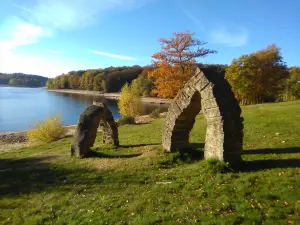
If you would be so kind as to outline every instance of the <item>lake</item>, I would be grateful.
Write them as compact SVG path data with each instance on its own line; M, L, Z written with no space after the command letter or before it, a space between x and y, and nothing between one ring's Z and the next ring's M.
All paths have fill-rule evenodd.
M27 130L33 126L35 122L44 120L53 115L59 114L64 124L69 125L76 124L79 116L85 109L87 107L92 104L93 100L96 100L107 104L109 108L112 112L115 119L118 119L120 116L117 105L117 101L97 96L91 96L75 94L51 92L41 88L34 88L14 87L0 86L0 132L20 131ZM168 105L152 104L144 104L146 114L158 108L163 112L167 111Z

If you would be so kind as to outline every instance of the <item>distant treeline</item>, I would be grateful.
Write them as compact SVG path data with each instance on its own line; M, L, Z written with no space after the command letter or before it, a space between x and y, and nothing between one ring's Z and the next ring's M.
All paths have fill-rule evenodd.
M48 78L36 75L29 75L21 73L14 73L10 74L4 73L0 73L0 84L3 85L17 86L32 87L43 87L45 86L48 79Z
M89 90L107 92L119 92L125 83L131 83L135 80L139 89L140 94L144 96L153 96L152 92L153 82L153 78L148 78L148 72L153 70L155 68L151 66L143 66L145 67L137 66L127 67L110 67L103 69L82 70L76 71L72 71L66 74L59 75L53 79L49 79L46 84L47 87L53 89L70 89ZM212 65L204 64L197 64L201 68L205 68L209 67L218 70L223 75L225 74L225 70L227 67L227 65L220 65L216 64Z
M110 67L103 69L82 70L76 71L72 71L66 74L63 74L53 79L49 79L46 84L47 88L58 89L73 89L90 90L108 92L119 92L122 87L125 83L130 83L140 75L151 69L151 67L145 67L135 66L129 67L126 66L122 67Z
M63 74L53 79L49 79L46 84L47 87L53 89L68 89L91 90L105 92L119 92L124 84L134 82L141 96L157 96L152 93L154 79L148 77L148 73L156 68L149 66L142 67L138 66L133 66L131 67L111 67L103 69L72 71L66 74ZM280 91L268 92L264 92L264 95L259 102L263 102L282 101L296 99L300 98L300 67L292 67L290 68L286 68L286 74L284 78L275 84L267 81L266 85L270 85L275 88L280 87ZM218 71L220 75L226 77L232 65L212 64L197 64L198 67L203 68L209 68ZM248 85L247 81L243 81L243 74L247 75L247 71L242 71L240 77L242 84L244 84L240 90L238 85L231 84L235 93L241 90L247 90ZM255 84L255 86L261 86L262 82ZM254 101L247 104L250 104L258 103ZM274 74L269 74L270 78L274 76ZM249 92L254 93L252 90L253 88Z

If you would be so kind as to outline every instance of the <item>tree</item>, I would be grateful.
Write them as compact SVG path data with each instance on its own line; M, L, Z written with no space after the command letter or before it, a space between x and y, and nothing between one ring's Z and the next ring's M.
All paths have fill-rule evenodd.
M101 73L97 74L94 78L94 80L93 87L94 91L103 91L102 82L104 74L105 73Z
M77 75L73 74L75 75L70 75L69 78L69 84L71 89L80 89L81 80L81 76Z
M46 87L49 88L53 88L53 79L48 79L46 83Z
M283 62L280 50L276 45L270 45L265 49L258 51L248 55L244 55L237 59L234 59L232 63L226 70L225 77L231 85L234 93L236 97L243 105L248 104L253 104L266 101L273 101L279 96L280 92L284 89L283 80L287 78L288 73L287 68L284 62Z
M80 87L81 89L88 90L93 90L93 86L94 82L95 71L91 70L89 70L85 72L82 76Z
M289 100L300 99L300 67L291 67L289 70L289 76L285 81L285 88L284 92L282 96L283 100Z
M120 98L118 102L118 105L120 113L123 117L125 116L129 116L133 117L141 115L141 114L143 111L143 105L140 98L139 94L127 83L121 88Z
M174 97L177 93L184 85L187 81L193 74L193 66L196 62L196 58L207 56L205 55L217 53L216 51L208 49L202 48L201 46L206 44L206 42L203 42L193 37L195 33L191 33L188 31L184 32L174 33L172 37L168 39L163 38L159 39L161 46L161 52L156 53L152 56L153 60L153 65L157 68L148 74L155 79L154 84L154 88L153 93L158 95L159 97L168 98Z

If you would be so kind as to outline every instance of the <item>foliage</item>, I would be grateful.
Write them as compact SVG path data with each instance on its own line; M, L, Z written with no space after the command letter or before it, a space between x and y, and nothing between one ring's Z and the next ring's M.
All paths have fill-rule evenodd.
M149 115L150 118L159 118L160 114L160 110L158 109L156 109L152 111Z
M237 59L234 59L232 63L226 70L225 77L231 85L234 93L236 97L243 105L248 104L260 103L266 101L270 101L267 99L275 100L276 98L284 88L283 81L288 76L287 68L285 64L282 60L280 49L275 45L270 45L265 49L258 51L248 55L244 55Z
M101 73L97 74L94 78L93 85L93 90L96 91L102 91L104 90L102 86L102 82L104 74L105 73Z
M134 86L130 86L127 82L122 88L120 94L120 98L118 102L118 105L120 113L123 116L129 116L133 117L141 115L143 112L143 105L141 100L137 89L134 89Z
M35 87L41 87L45 86L48 79L48 78L36 75L31 75L20 73L14 73L10 74L4 73L0 73L0 84L15 86Z
M149 224L299 224L299 204L300 188L299 160L300 142L299 137L300 115L300 100L281 103L253 105L243 107L243 116L245 120L245 135L243 160L246 166L239 170L213 174L207 172L207 162L203 160L185 162L185 159L168 167L162 166L174 153L164 154L161 145L161 135L165 120L158 119L149 124L134 126L124 126L119 128L120 147L116 151L104 148L101 142L101 131L97 136L93 150L97 155L84 159L70 159L70 146L72 139L68 138L38 146L0 153L0 224ZM205 143L205 119L201 113L196 118L196 123L190 135L191 143Z
M300 99L300 67L291 67L289 70L289 77L285 80L285 84L284 91L282 95L283 100L289 100Z
M110 67L103 69L84 70L76 71L71 71L67 74L63 74L54 78L53 81L49 82L47 86L48 88L59 89L64 89L68 88L72 89L93 90L97 91L114 92L119 92L122 86L126 83L131 83L135 79L143 72L143 68L139 66L134 66L130 67Z
M174 97L177 93L183 86L189 78L193 75L193 71L192 67L196 62L196 58L203 57L207 55L216 53L216 51L208 49L202 48L201 46L207 43L194 38L194 34L187 31L185 32L174 33L172 37L168 39L162 38L159 41L161 45L161 52L156 53L152 56L153 60L153 65L157 68L148 74L155 79L153 93L158 95L160 97L166 98L170 98Z
M27 131L27 135L30 141L34 142L38 142L45 143L55 141L65 137L68 128L64 127L59 115L55 115L57 116L50 117L45 121L36 123L34 129Z
M121 126L128 124L134 124L135 122L135 121L134 117L130 116L122 116L118 121L118 125Z
M207 160L207 172L210 173L214 174L221 173L225 173L230 171L231 169L228 164L215 159L209 159L211 160Z
M145 67L142 72L138 77L139 78L134 79L131 84L134 89L138 91L139 95L142 96L147 97L152 96L153 78L148 77L148 73L153 69L149 67Z

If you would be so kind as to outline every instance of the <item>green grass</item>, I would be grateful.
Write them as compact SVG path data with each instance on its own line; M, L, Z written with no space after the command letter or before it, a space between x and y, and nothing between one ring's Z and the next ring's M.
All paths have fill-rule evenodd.
M154 120L151 124L126 126L119 129L121 147L117 149L110 146L106 147L96 144L90 157L85 159L75 159L70 157L70 138L36 147L26 148L0 154L0 224L181 224L300 224L300 100L282 103L252 105L243 108L245 130L243 159L245 163L239 168L233 170L224 164L214 161L201 160L201 149L203 145L205 133L205 121L202 115L198 116L190 138L193 147L199 149L197 155L175 153L171 154L162 153L161 138L164 119Z

